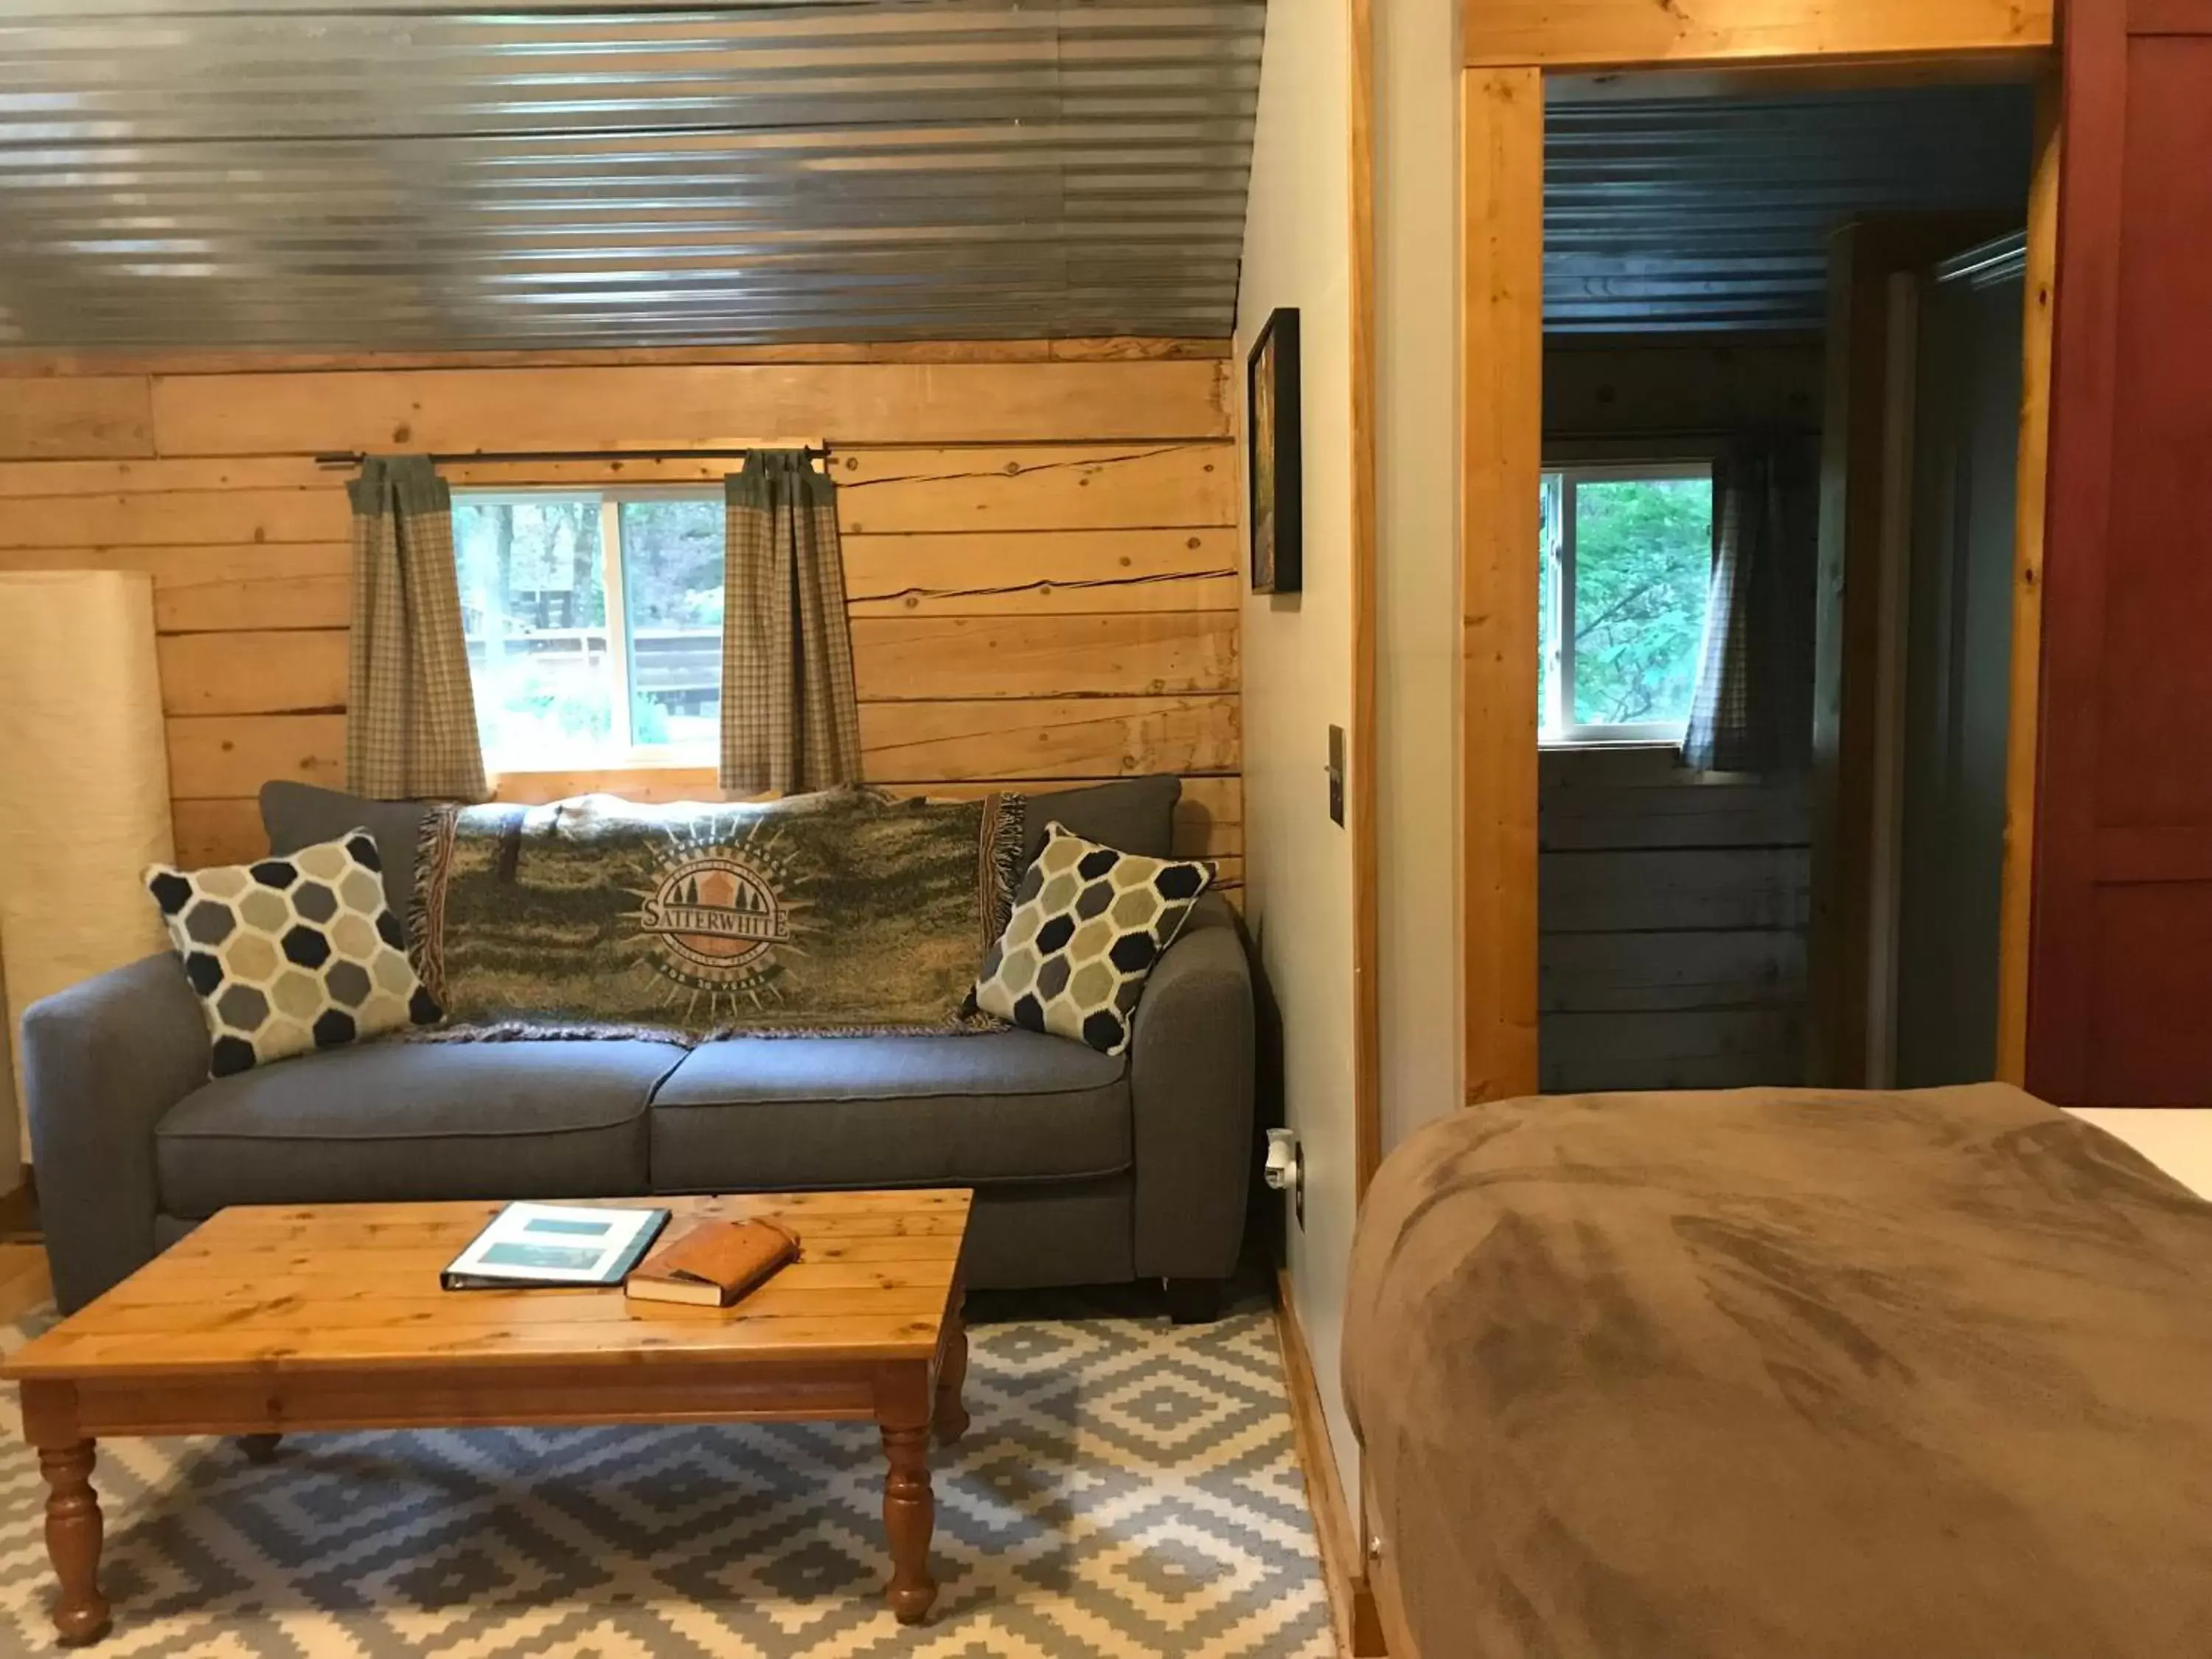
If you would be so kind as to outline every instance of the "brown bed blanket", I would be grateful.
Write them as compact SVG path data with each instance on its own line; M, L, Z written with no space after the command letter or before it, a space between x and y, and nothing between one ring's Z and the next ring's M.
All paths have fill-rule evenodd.
M1348 1289L1343 1375L1382 1538L1424 1659L2188 1659L2212 1654L2212 1209L2119 1142L2011 1088L1990 1085L1887 1094L1776 1090L1529 1099L1473 1108L1420 1130L1383 1165L1361 1215Z

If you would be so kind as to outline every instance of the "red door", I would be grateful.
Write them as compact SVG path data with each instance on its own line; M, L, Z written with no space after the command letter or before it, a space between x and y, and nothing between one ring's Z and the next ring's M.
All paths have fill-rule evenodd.
M2045 647L2028 1033L2028 1087L2067 1104L2212 1106L2212 0L2069 0L2063 13L2064 103L2045 599Z

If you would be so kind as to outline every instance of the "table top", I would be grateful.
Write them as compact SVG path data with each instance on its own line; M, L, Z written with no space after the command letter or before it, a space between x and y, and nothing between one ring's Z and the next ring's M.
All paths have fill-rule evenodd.
M665 1239L696 1218L776 1218L799 1235L804 1255L729 1310L629 1301L619 1288L443 1291L438 1274L502 1206L497 1201L240 1207L223 1211L97 1300L15 1352L0 1372L13 1380L495 1366L632 1366L708 1359L773 1365L927 1359L936 1352L955 1291L972 1194L963 1189L599 1200L616 1207L666 1207L673 1212Z

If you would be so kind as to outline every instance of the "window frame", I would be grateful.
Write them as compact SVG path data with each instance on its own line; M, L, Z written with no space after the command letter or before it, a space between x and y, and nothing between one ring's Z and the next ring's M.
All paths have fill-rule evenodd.
M1547 749L1653 746L1679 749L1686 738L1687 721L1577 722L1571 720L1575 659L1575 493L1580 483L1701 479L1712 487L1716 458L1704 454L1674 456L1664 459L1547 461L1539 468L1547 508L1553 498L1553 479L1558 479L1556 518L1547 514L1540 525L1545 573L1538 638L1540 668L1548 668L1552 707L1538 708L1539 747Z
M460 487L452 489L453 506L540 505L556 501L599 502L600 575L606 602L608 659L612 675L615 716L628 739L598 754L520 757L485 753L486 771L496 775L659 769L690 769L717 765L719 756L711 740L704 751L668 744L636 744L631 689L635 681L635 642L629 626L628 572L621 529L621 508L627 503L659 501L696 501L722 509L725 496L716 485L683 483Z

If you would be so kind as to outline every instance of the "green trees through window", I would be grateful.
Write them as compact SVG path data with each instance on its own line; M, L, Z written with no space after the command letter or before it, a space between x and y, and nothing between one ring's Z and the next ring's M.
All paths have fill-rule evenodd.
M1709 468L1577 468L1547 473L1544 478L1545 545L1541 708L1546 738L1559 741L1633 737L1680 738L1692 710L1700 659L1712 556L1712 491Z
M495 769L554 769L656 758L711 761L719 723L724 518L720 495L540 491L521 493L456 492L453 523L466 640L486 759Z

